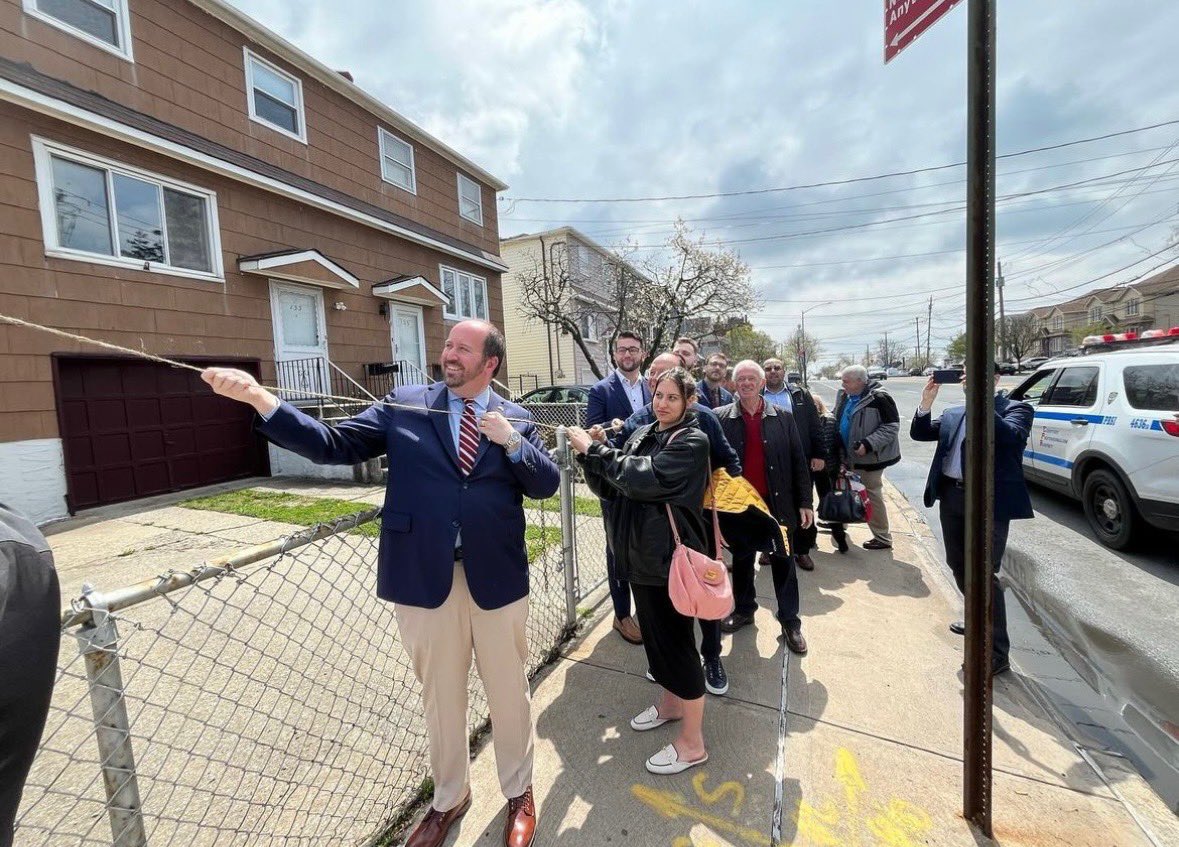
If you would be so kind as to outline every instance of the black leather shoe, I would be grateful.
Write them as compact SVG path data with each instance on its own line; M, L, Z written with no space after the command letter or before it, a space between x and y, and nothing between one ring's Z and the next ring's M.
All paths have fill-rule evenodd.
M714 659L704 659L706 690L714 696L724 696L730 688L727 674L719 657Z
M1001 674L1010 670L1010 665L1009 660L995 658L992 662L992 667L991 671L993 677Z
M949 630L956 635L963 636L965 633L965 623L961 620L950 622L949 626Z
M809 554L798 554L796 557L796 563L799 568L806 571L813 571L815 567L813 560Z
M874 538L872 538L862 544L863 548L869 550L889 550L893 547L890 543Z
M805 655L809 649L806 640L802 634L800 627L789 628L783 624L782 631L783 637L788 648L794 653L800 655Z
M720 622L720 627L723 633L733 633L753 623L754 619L752 615L745 614L734 612Z

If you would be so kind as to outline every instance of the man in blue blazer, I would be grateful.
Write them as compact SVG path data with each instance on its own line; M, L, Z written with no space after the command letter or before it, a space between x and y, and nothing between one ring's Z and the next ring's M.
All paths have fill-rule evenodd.
M646 351L641 337L630 331L619 332L614 344L614 358L616 369L590 389L586 415L587 428L602 424L609 432L611 422L615 419L625 420L651 401L651 390L639 371ZM633 644L642 644L642 633L636 618L632 614L630 583L616 578L613 551L606 545L608 582L615 615L614 628L622 638ZM610 518L610 501L600 501L604 524L608 526ZM616 447L620 445L622 436L611 434L607 436Z
M470 805L467 682L473 650L490 707L498 775L508 806L504 843L510 847L531 845L537 816L532 792L533 734L528 683L526 626L529 582L522 497L543 499L554 495L560 478L525 410L504 400L489 389L506 352L502 333L489 322L465 320L451 329L441 356L444 382L401 388L357 416L330 428L274 396L243 371L210 367L202 375L217 393L252 405L263 419L257 429L270 440L319 464L356 464L387 453L389 476L380 535L377 594L395 605L398 628L421 686L435 790L432 806L407 843L407 847L437 847Z
M714 353L708 357L704 370L704 377L697 384L697 402L711 409L716 409L734 402L734 394L724 387L724 382L728 374L728 360L724 353Z
M993 637L992 642L992 674L1002 673L1009 668L1009 648L1004 595L997 576L1008 539L1009 522L1014 519L1029 519L1034 516L1023 473L1022 458L1035 412L1028 404L997 395L995 399L994 499L994 523L993 542L995 574L992 578ZM961 591L965 588L965 454L966 434L965 405L945 409L938 419L932 419L931 409L941 387L931 377L924 388L919 406L911 424L910 437L916 441L938 441L928 476L923 500L928 508L940 500L939 514L948 564ZM958 635L965 631L962 621L954 621L949 628Z

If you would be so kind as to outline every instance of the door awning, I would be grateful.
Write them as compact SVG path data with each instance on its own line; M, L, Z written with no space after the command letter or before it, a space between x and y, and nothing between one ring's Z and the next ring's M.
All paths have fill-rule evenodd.
M238 268L241 272L259 275L270 278L334 289L359 290L360 280L344 268L315 249L293 249L242 257L238 260Z
M372 290L373 295L391 300L416 304L426 306L445 306L449 301L445 294L421 276L399 276L381 283L375 284Z

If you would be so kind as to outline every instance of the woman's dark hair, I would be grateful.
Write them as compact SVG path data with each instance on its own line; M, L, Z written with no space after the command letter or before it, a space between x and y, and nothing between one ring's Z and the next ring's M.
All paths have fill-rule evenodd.
M669 379L674 381L685 401L685 411L695 399L697 392L696 382L690 373L684 367L673 367L660 375L656 381L656 390L661 382Z

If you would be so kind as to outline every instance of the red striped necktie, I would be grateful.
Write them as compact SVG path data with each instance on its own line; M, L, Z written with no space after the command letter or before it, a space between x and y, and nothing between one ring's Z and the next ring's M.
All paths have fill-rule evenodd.
M461 419L459 434L458 454L460 470L464 476L469 475L473 469L478 450L480 436L475 415L474 401L470 399L464 399L464 408Z

